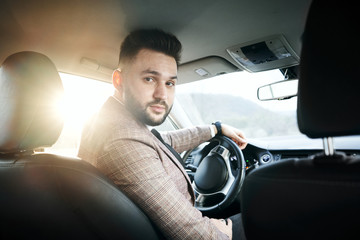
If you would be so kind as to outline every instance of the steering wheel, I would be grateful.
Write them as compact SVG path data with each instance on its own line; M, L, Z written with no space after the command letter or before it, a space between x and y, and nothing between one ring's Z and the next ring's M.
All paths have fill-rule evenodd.
M187 165L188 173L193 180L192 185L196 196L195 207L204 213L217 213L226 208L236 199L239 193L245 177L245 162L242 152L236 143L233 142L230 138L223 136L216 136L203 148L199 151L192 151L184 156L195 155L193 158L194 162Z

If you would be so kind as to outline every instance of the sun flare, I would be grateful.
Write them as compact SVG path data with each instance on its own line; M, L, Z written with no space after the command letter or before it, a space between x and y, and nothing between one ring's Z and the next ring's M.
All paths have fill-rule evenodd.
M113 89L112 84L71 75L70 74L60 73L60 76L62 80L65 92L65 95L63 99L59 100L58 111L65 119L63 131L55 145L46 151L54 152L65 155L76 155L77 150L83 126L92 115L98 111L107 98L113 94Z

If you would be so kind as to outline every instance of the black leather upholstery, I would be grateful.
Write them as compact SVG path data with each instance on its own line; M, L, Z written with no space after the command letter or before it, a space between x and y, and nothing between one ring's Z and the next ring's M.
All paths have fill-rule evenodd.
M320 153L305 159L295 159L283 160L257 169L250 173L245 179L241 193L241 208L245 232L248 239L360 239L360 158L355 156L347 156L339 151L332 154ZM301 56L298 101L298 121L300 130L308 136L314 138L347 135L355 135L360 133L360 122L358 106L359 79L357 75L358 63L356 59L360 54L359 45L351 34L356 32L359 16L355 6L346 1L339 2L335 1L314 0L311 5L303 38L303 46Z
M360 235L359 223L360 207L360 158L342 158L338 156L331 159L320 156L316 159L295 159L285 160L259 168L248 175L245 179L241 193L241 208L245 232L247 239L358 239ZM322 162L324 159L328 164Z
M337 1L315 0L313 3L308 15L307 23L303 36L303 46L301 54L300 77L298 92L298 107L297 112L299 129L303 133L312 138L360 134L360 125L359 96L360 82L358 77L360 46L357 35L358 24L360 20L359 13L356 6L350 1Z
M0 69L0 103L1 107L0 124L0 239L159 239L159 235L145 214L123 194L115 185L88 163L76 158L71 158L45 153L34 154L32 149L53 144L59 136L62 126L62 120L56 113L57 97L63 93L62 84L54 64L44 55L33 52L20 52L7 58Z

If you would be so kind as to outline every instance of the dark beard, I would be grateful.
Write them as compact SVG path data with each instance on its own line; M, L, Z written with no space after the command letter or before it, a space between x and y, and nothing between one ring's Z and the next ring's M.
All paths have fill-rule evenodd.
M170 112L173 106L169 107L164 101L158 100L156 100L149 103L143 108L140 104L135 98L133 94L128 90L127 90L125 95L126 97L124 104L128 111L129 111L134 115L136 119L145 124L151 126L157 126L162 124L165 120ZM157 120L153 119L146 111L146 110L149 106L154 104L160 104L164 106L165 108L165 113L163 117L161 119Z

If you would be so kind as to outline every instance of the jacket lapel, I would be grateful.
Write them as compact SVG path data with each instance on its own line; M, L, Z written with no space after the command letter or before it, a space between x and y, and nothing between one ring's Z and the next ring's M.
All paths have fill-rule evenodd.
M193 201L195 201L195 194L192 187L190 179L188 175L185 170L181 164L177 159L166 146L149 131L150 134L154 141L156 141L161 149L169 158L179 169L182 173L186 179L188 184L189 189L190 189Z

